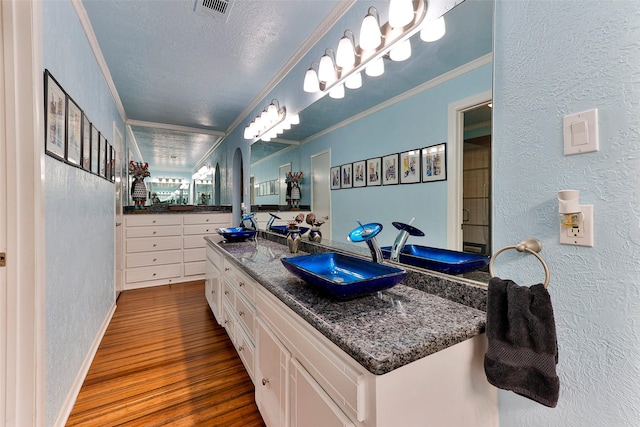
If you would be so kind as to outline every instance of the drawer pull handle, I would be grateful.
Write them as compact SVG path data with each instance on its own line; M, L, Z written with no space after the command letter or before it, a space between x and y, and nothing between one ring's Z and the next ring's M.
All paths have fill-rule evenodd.
M155 258L154 257L153 262L156 262L158 260Z
M225 319L224 322L225 325L228 324L229 321Z
M243 316L245 314L244 311L239 311L239 316Z
M266 386L269 382L269 380L265 378L263 378L262 381L261 380L263 386Z
M153 244L153 247L156 247L157 245L158 244Z
M244 286L244 282L239 282L239 286L242 287Z
M155 231L153 231L153 235L154 235L158 232Z
M156 273L153 273L154 278L156 275Z
M238 349L239 352L242 352L244 349L243 345L242 347L241 345Z
M231 269L227 267L226 268L225 266L224 271L228 271Z
M156 222L156 220L154 220L151 222L155 224Z
M228 293L230 292L225 290L224 293L226 295L230 294Z

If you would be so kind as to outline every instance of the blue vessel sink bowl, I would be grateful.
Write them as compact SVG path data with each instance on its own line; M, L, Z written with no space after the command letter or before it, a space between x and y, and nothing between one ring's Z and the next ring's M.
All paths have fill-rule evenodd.
M244 241L255 236L257 232L256 230L252 230L241 227L234 227L230 228L216 228L217 233L223 237L226 241L231 242L237 242Z
M407 273L404 269L389 265L376 263L359 258L335 253L318 254L285 258L281 260L285 268L309 284L338 299L344 300L358 297L393 287L401 281Z
M437 248L414 245L405 245L399 255L399 262L404 264L448 274L457 275L477 270L482 268L488 264L490 260L489 256L449 250ZM389 259L391 254L391 246L381 248L384 259Z
M288 226L284 225L279 225L275 226L271 226L269 230L270 231L278 234L287 235L289 230L288 231ZM310 228L304 227L298 227L299 233L302 234L306 233L309 229Z

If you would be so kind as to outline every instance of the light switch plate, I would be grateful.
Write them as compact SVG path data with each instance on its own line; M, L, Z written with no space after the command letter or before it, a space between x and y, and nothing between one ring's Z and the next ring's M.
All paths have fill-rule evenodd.
M587 111L565 116L563 120L564 150L564 155L580 154L599 150L598 119L597 109L593 109Z
M594 228L593 205L579 205L583 215L583 221L581 227L567 227L560 224L560 243L568 245L594 247Z

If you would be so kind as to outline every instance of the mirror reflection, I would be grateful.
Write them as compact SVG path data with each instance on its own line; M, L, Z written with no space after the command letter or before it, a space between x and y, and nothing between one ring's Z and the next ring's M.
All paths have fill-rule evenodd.
M392 246L398 233L392 222L408 223L414 217L413 225L424 232L424 237L410 236L406 244L444 249L479 255L491 255L491 110L493 1L466 0L445 15L447 30L445 37L435 43L425 43L417 37L411 38L412 58L399 62L384 58L385 74L377 77L362 76L366 79L361 89L347 91L344 99L321 98L300 113L300 124L284 135L285 140L254 143L251 152L251 175L257 183L278 179L280 166L287 164L309 177L301 185L301 210L315 210L324 203L331 205L327 212L332 241L349 246L346 237L358 221L382 223L384 228L377 238L381 246ZM339 189L329 184L329 170L338 167L352 167L396 155L398 175L403 173L403 153L422 150L442 143L446 145L446 179L432 182L420 176L405 180L398 176L397 182L357 185L341 183ZM281 211L277 195L253 196L252 211ZM314 166L314 157L324 154L329 158L328 167ZM486 281L483 273L464 273L475 280ZM328 202L319 198L323 193L321 185L332 189L325 192ZM290 219L291 214L282 214L283 218ZM421 164L419 170L419 175L426 166Z

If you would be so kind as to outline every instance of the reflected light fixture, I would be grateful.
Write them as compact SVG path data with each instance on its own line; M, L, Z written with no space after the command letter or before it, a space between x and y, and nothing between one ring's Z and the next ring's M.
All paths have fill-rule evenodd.
M288 117L285 108L279 106L279 102L274 98L269 105L248 125L244 128L244 138L248 139L268 141L283 133L285 129L290 129L292 124L299 124L299 117L297 113Z
M433 21L427 22L420 32L420 37L422 41L429 42L433 42L438 40L442 38L446 33L446 27L445 23L444 16L442 16L437 19Z
M313 62L305 75L303 87L304 91L310 93L322 92L334 98L343 98L345 89L356 89L362 87L362 72L372 77L384 74L384 58L387 57L394 61L403 61L411 58L412 50L410 38L420 32L423 40L434 41L443 36L445 32L444 18L431 16L427 26L427 0L390 0L389 21L381 25L379 12L374 6L369 7L361 25L359 37L360 45L355 45L355 35L350 29L345 30L339 41L335 54L331 48L327 48L319 63ZM443 13L456 5L458 0L442 0L444 7L432 9L432 15Z

